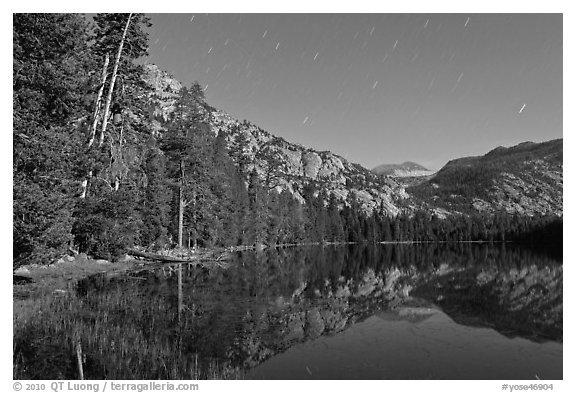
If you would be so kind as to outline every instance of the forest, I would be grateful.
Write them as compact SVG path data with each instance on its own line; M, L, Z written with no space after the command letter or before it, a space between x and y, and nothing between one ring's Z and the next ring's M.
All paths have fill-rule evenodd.
M383 208L366 214L351 192L344 203L312 183L303 190L304 204L287 192L279 193L254 171L234 159L236 153L227 148L225 132L214 135L208 124L211 106L206 102L202 86L196 82L179 90L173 113L166 119L157 119L151 107L154 90L143 81L143 60L147 56L149 18L142 14L98 14L91 20L81 14L13 14L13 262L15 267L32 263L47 264L72 249L115 261L129 248L137 246L152 250L180 247L226 247L261 244L269 245L304 243L404 241L517 241L562 244L562 219L557 217L529 217L505 213L456 215L441 219L425 211L407 212L394 217L388 216ZM152 125L153 119L161 121L162 133Z

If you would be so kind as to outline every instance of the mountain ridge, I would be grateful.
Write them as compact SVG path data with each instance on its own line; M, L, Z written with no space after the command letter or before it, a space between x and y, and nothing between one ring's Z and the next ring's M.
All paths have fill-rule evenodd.
M353 163L338 155L328 151L320 151L287 141L245 120L241 122L222 110L212 108L205 113L205 119L214 134L224 133L230 155L236 163L242 162L246 171L256 170L261 180L279 191L284 190L289 192L302 203L304 187L312 185L326 193L328 197L333 196L342 203L348 204L349 195L357 199L364 211L370 213L378 209L389 215L394 216L406 210L406 205L403 201L408 195L401 184L390 178L381 178L359 164ZM148 64L145 68L146 72L146 81L156 92L150 96L153 107L152 113L155 133L159 136L162 132L161 120L166 119L173 110L178 90L183 86L168 74L155 65Z
M525 142L509 147L498 147L481 156L462 157L450 161L431 178L423 183L407 188L408 192L419 200L420 209L433 207L461 213L492 213L500 211L530 215L543 215L550 214L559 216L563 215L563 138L538 143Z
M384 164L370 170L329 151L320 151L287 141L245 120L239 121L224 111L209 106L205 113L205 120L214 134L224 133L228 151L236 165L242 164L247 172L255 170L261 180L271 189L290 192L298 201L303 202L304 188L311 185L315 187L317 195L322 192L328 197L334 196L342 204L349 204L349 197L353 195L367 214L377 211L392 216L404 213L411 214L418 210L430 211L440 217L455 214L490 213L504 210L509 213L562 215L562 139L540 143L526 142L510 147L498 147L481 156L462 157L450 161L437 172L430 171L419 164L409 161L399 164ZM155 65L147 64L145 81L155 90L150 96L153 131L157 136L162 134L162 119L166 120L174 109L174 104L182 84Z

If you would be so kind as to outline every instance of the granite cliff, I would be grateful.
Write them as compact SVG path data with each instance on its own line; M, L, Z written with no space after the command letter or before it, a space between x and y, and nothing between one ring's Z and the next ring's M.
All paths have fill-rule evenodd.
M255 169L261 179L270 189L285 190L293 194L296 199L303 201L303 191L305 186L310 184L315 186L317 190L325 192L328 196L333 195L343 203L347 203L349 196L355 196L367 213L382 207L388 215L395 215L401 212L408 196L401 184L390 178L382 178L358 164L353 163L329 151L316 151L288 141L274 135L247 121L239 121L223 111L209 106L205 111L205 120L215 134L224 133L230 155L238 165L243 165L246 174ZM150 95L150 114L153 119L154 131L160 138L163 131L162 120L166 120L174 109L174 104L181 84L155 65L146 65L146 82L152 86L155 92Z

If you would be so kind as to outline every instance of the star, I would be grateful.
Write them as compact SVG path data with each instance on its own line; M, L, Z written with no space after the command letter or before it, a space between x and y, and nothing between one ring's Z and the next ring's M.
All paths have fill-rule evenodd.
M523 104L521 108L518 113L521 114L525 108L526 106L526 104Z

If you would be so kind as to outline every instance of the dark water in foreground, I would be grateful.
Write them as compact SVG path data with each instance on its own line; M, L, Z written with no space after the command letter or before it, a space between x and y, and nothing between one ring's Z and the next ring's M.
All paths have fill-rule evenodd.
M273 379L562 379L562 261L557 257L508 245L446 244L440 245L317 246L239 253L222 268L209 269L191 265L173 265L120 277L96 276L80 284L78 293L97 300L99 294L123 304L134 298L146 306L137 315L145 315L146 323L126 312L125 325L149 335L165 336L165 340L176 340L182 353L188 354L200 368L209 364L235 371L244 378Z

